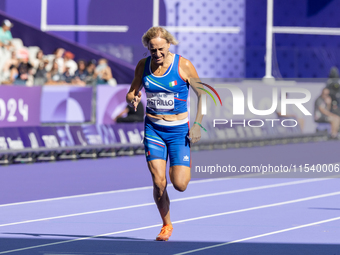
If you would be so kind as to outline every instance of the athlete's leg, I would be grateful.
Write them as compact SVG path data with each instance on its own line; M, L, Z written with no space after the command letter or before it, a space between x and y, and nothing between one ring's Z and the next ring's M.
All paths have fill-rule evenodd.
M170 200L166 189L167 184L166 177L166 161L164 160L157 159L155 160L148 161L148 166L152 176L153 184L153 193L154 199L161 216L164 225L170 224L171 226L170 216L170 212L169 208L170 204Z
M148 163L148 167L150 172L152 176L153 184L154 189L153 192L154 199L159 211L164 224L170 224L169 207L170 201L168 195L166 191L166 170L167 148L166 144L160 135L160 131L156 129L162 128L157 126L152 123L146 118L145 123L145 134L144 141L146 157Z
M164 241L168 240L171 235L173 230L170 218L170 200L167 193L166 186L167 185L166 178L166 160L169 152L171 171L172 175L176 175L175 179L171 177L175 185L175 189L185 189L190 178L190 171L184 171L189 173L189 178L185 183L180 183L180 178L183 174L179 171L180 167L177 165L181 165L189 167L190 157L190 146L187 138L185 138L188 131L188 126L187 124L176 126L166 126L153 123L148 119L146 117L145 124L145 139L144 141L146 157L148 162L148 166L152 176L154 188L154 198L163 222L163 226L156 240ZM178 148L182 146L181 153L174 153ZM169 148L171 148L171 156L170 154Z
M178 165L173 165L175 166L171 166L169 171L170 179L175 189L182 192L186 190L188 184L191 178L191 174L190 167L186 166Z
M182 192L186 190L188 184L191 178L191 171L190 142L188 138L189 132L189 127L188 123L180 125L173 127L169 140L167 140L169 158L170 162L170 166L169 173L170 179L175 189Z

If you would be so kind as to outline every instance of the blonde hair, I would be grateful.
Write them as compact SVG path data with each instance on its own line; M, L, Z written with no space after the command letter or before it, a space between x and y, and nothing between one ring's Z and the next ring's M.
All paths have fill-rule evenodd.
M150 40L159 37L164 39L169 43L177 46L178 42L173 35L164 28L162 27L151 27L142 37L142 42L145 48L148 48Z

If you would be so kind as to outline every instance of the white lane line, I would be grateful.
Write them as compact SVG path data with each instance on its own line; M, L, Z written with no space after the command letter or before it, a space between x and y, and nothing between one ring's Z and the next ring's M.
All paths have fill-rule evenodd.
M216 196L223 195L232 194L244 192L259 190L273 188L288 186L300 184L309 183L319 181L323 181L328 180L331 178L327 178L323 179L310 179L297 181L287 182L275 184L260 186L248 188L241 189L214 193L202 195L187 197L188 198L183 198L171 200L171 202L183 201L188 200Z
M108 194L121 193L133 191L139 191L143 190L152 189L152 186L149 186L145 187L135 188L129 189L117 190L105 192L101 192L78 195L70 196L59 197L47 199L36 200L21 202L5 204L0 205L0 209L2 207L6 207L20 205L36 203L45 202L62 200L67 199L79 198L93 196L104 195Z
M198 217L181 220L175 221L171 224L176 224L180 223L187 222L204 219L221 216L249 211L273 207L290 204L311 200L338 195L340 195L340 192L332 192L334 193L329 193L316 196L307 197L299 199L292 200L260 206L247 208L244 209L231 211L222 213L214 214ZM101 237L119 234L148 229L158 227L163 225L161 224L152 225L138 228L125 230L102 234L93 236L76 239L64 241L50 243L41 245L33 246L12 250L0 252L2 254L20 251L49 246L68 243L78 241ZM326 222L334 220L340 219L340 217L339 217L320 222ZM319 222L311 224L321 224ZM242 240L248 240L246 239L239 239ZM294 229L299 227L294 227ZM283 231L285 230L280 230ZM270 232L273 233L275 232Z
M214 214L203 216L193 218L184 220L177 221L174 223L180 223L204 219L221 216L232 214L249 211L267 208L273 207L290 204L295 203L302 202L310 200L328 197L333 196L340 195L340 191L336 192L328 193L320 195L307 197L298 199L290 200L282 202L253 207L237 210L221 213Z
M0 205L0 209L2 207L21 205L34 203L47 202L60 200L77 198L88 197L92 196L105 195L119 193L131 192L145 190L151 189L154 187L152 186L145 186L147 187L143 187L135 188L118 190L103 192L99 192L86 194L69 196L59 197L47 199L36 200L21 202L4 204ZM214 179L208 179L193 181L190 182L190 185L210 182L221 181L234 179L236 178L216 178ZM172 184L168 184L168 186L173 186Z
M338 220L340 220L340 217L334 217L336 218L332 218L325 220L315 222L294 227L271 232L263 234L253 236L228 242L215 245L209 246L202 248L197 249L184 252L175 254L173 255L182 255L191 253L198 252L205 250L219 247L235 243L237 243L254 239L258 238L272 235L276 234L290 231L294 230L308 227L321 224L330 222Z
M198 199L209 197L224 195L233 194L251 191L274 188L299 184L328 180L329 179L308 179L306 180L297 181L261 186L241 189L228 191L215 193L201 195L182 198L176 199L171 200L171 203L176 202ZM16 225L30 223L45 221L65 218L92 214L108 212L129 209L142 207L156 205L152 202L150 203L146 203L128 206L112 208L100 210L91 211L78 213L64 215L49 217L37 219L22 221L18 222L8 223L0 225L0 227L3 227Z
M152 205L156 205L155 204L154 202L150 203L147 203L129 206L122 207L112 208L101 210L91 211L79 213L50 217L43 218L31 220L22 221L18 222L8 223L0 225L0 227L3 227L17 225L23 224L30 223L45 221L59 219L71 217L87 215L106 212L122 210L148 206Z
M110 233L99 235L87 237L85 237L77 239L68 240L64 241L56 242L45 244L33 246L22 248L11 250L0 252L0 254L4 254L21 251L27 250L44 247L55 245L68 243L78 241L86 240L94 238L102 237L114 234L118 234L123 233L140 230L147 229L155 227L159 227L163 225L164 224L157 224L155 225L138 228L132 229L128 231L121 231Z

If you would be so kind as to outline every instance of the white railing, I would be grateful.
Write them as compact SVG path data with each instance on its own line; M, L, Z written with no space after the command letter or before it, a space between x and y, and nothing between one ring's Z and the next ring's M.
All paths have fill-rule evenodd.
M294 34L317 35L340 35L340 28L315 27L305 27L283 26L273 26L273 20L274 0L267 0L267 15L266 48L266 62L265 77L263 78L268 78L273 79L272 72L272 57L273 51L272 53L273 43L273 34L276 33Z
M47 22L47 12L48 8L47 4L48 0L41 0L41 22L40 27L42 31L72 31L93 32L127 32L129 28L128 26L100 25L48 25Z
M48 0L41 0L41 22L40 26L42 31L70 31L93 32L127 32L129 28L128 26L112 26L104 25L47 25L47 6ZM214 26L205 27L201 26L163 26L171 32L181 32L204 33L239 33L241 29L240 27ZM153 13L152 26L159 26L159 0L153 0Z

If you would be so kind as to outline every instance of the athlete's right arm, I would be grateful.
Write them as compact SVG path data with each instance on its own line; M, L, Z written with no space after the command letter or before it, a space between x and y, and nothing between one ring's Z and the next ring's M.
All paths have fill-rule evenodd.
M137 110L137 107L141 99L142 94L140 90L142 84L142 80L144 68L145 63L146 59L141 59L143 60L140 60L136 67L135 71L135 75L133 81L132 81L130 89L126 96L126 102L127 102L129 106L134 107L135 111Z

